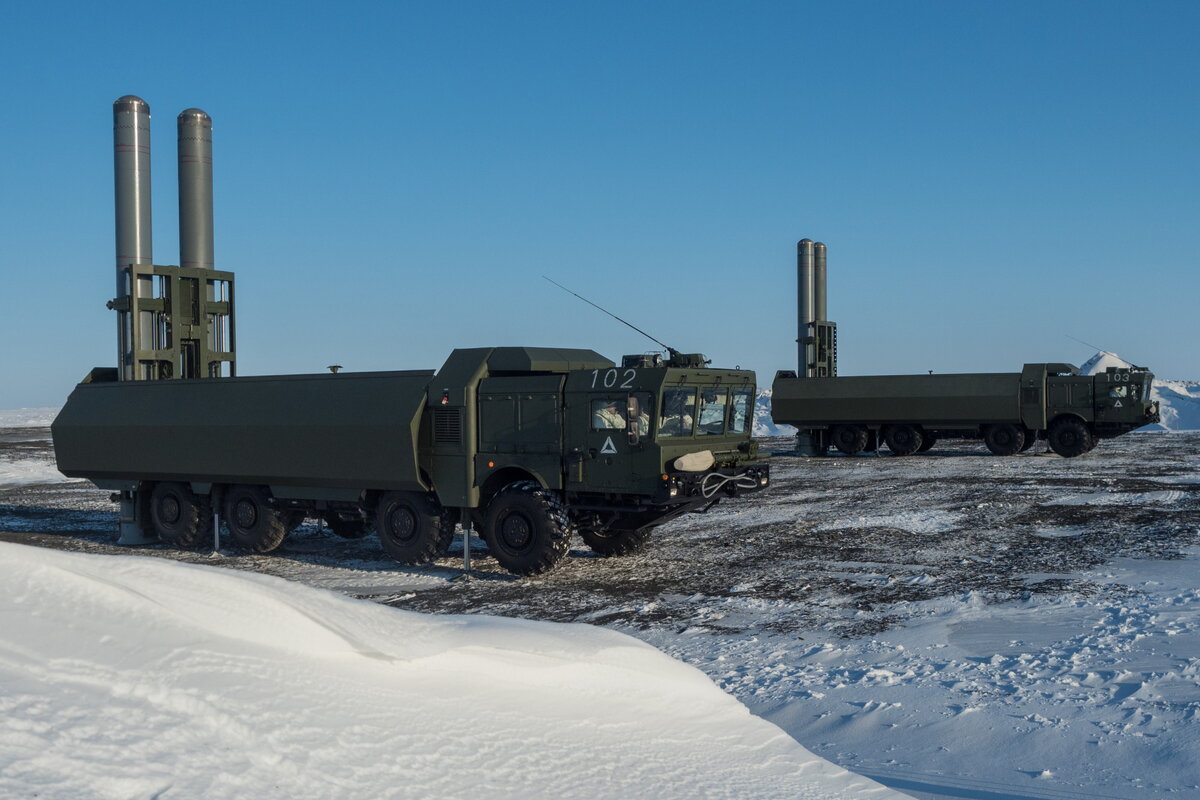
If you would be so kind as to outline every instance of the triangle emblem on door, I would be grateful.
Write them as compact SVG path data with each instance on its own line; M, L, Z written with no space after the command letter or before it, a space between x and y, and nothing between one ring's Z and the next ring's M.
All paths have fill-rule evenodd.
M600 452L602 454L615 454L618 452L614 444L611 436L608 436Z

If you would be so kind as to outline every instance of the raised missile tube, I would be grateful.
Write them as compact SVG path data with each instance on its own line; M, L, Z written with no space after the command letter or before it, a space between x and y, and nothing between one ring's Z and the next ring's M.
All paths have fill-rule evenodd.
M180 263L181 267L212 269L214 265L212 142L212 121L208 114L198 108L189 108L179 114L177 119L178 141L178 164Z
M797 247L798 303L798 361L797 376L807 378L810 374L809 365L811 361L809 357L810 347L809 339L811 335L810 324L815 320L814 243L811 239L806 238L799 241Z
M120 98L113 104L114 134L115 221L116 247L116 297L120 300L136 293L140 297L151 297L153 289L152 280L147 278L140 279L137 286L132 286L128 267L133 264L148 265L153 262L152 237L150 152L150 106L139 97L128 95ZM133 360L132 323L129 312L120 312L118 316L118 376L122 381L136 378ZM150 349L153 329L152 320L145 320L140 327L143 349Z
M814 321L828 321L827 302L827 249L825 243L817 242L813 245L814 253Z

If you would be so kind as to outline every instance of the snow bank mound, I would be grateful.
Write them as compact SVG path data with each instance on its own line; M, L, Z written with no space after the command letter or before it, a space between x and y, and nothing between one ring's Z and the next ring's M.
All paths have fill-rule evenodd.
M1105 372L1109 367L1124 368L1131 368L1136 366L1116 354L1101 350L1096 353L1089 359L1080 365L1080 375L1091 376Z
M776 426L771 415L771 407L772 389L764 389L759 392L756 400L754 421L751 435L758 437L787 436L794 436L798 430L793 426L784 424Z
M1161 424L1152 427L1169 430L1200 430L1200 382L1161 380L1155 378L1152 396L1160 402Z
M822 760L724 694L701 673L625 635L597 628L470 616L430 616L397 610L268 577L148 558L85 555L0 543L0 781L0 796L79 797L489 797L678 797L881 798L902 796Z

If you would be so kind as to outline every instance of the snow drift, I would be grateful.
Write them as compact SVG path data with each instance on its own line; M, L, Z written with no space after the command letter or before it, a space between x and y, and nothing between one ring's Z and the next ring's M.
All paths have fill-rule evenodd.
M678 797L881 798L901 795L816 757L713 685L702 673L626 635L597 628L486 617L434 616L405 612L264 576L148 558L83 555L0 542L0 796L79 797Z

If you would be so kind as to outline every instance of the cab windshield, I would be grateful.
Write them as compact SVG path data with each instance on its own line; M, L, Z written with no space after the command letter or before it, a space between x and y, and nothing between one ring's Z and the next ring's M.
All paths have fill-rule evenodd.
M748 432L753 412L753 388L701 387L672 387L664 390L659 425L659 437L678 437L732 435L743 435Z
M694 387L674 387L663 390L662 410L659 421L659 436L664 437L691 437L695 429L696 404L698 392Z

